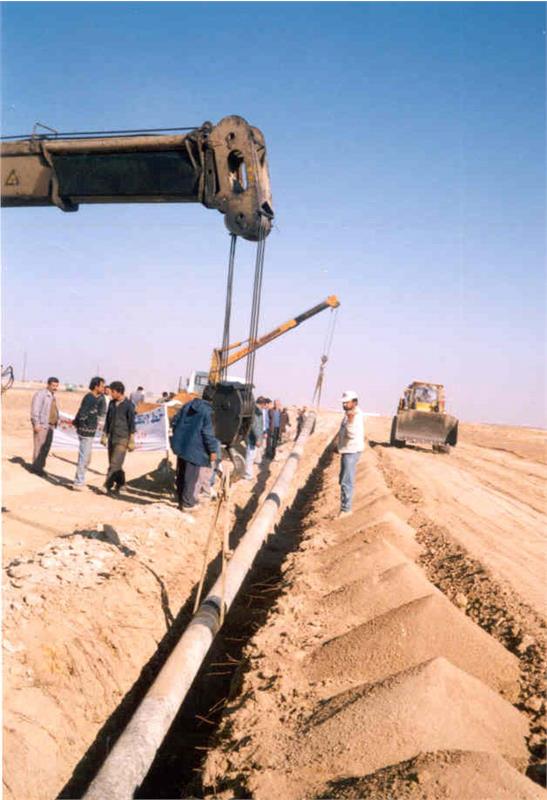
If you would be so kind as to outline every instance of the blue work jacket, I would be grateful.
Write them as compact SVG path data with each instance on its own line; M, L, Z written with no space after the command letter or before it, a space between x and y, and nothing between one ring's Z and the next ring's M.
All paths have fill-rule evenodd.
M214 434L212 419L212 408L210 403L200 398L194 398L181 409L173 419L172 428L171 446L174 453L186 461L198 466L210 466L210 453L216 453L218 448L218 441Z

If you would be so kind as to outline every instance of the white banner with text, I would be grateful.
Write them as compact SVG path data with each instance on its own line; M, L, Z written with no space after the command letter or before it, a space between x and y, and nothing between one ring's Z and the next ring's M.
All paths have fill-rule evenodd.
M156 451L169 449L168 432L168 419L165 404L141 414L137 414L135 418L136 431L135 436L135 451ZM53 435L52 449L59 450L79 450L79 438L73 423L74 416L60 412L58 425ZM100 442L102 431L98 430L95 435L92 448L94 450L105 449Z

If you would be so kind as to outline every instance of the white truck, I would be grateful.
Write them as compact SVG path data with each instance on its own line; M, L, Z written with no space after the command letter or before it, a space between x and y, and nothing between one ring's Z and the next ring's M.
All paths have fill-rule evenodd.
M209 372L205 371L196 371L194 370L186 381L185 390L189 393L195 393L201 397L205 388L209 382ZM245 379L234 375L230 375L226 378L226 382L231 383L245 383ZM179 391L182 389L181 382L179 382Z

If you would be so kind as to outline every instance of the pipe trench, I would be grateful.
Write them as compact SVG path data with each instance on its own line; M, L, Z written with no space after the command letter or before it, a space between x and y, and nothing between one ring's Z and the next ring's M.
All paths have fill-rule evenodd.
M314 412L307 414L302 430L275 483L229 561L224 577L219 577L201 604L184 633L103 764L85 795L85 800L104 800L107 796L119 800L130 800L145 777L181 705L185 699L220 627L222 601L227 614L267 536L274 531L276 521L288 493L316 419Z

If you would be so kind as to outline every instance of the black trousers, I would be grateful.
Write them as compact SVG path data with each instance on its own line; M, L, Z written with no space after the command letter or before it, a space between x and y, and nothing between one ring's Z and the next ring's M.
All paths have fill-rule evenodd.
M125 483L125 473L122 467L126 456L128 442L122 443L119 442L113 443L109 441L108 445L109 467L105 483L106 488L110 490L115 484L119 490Z
M34 440L34 448L32 470L39 475L43 474L47 457L50 450L53 438L54 430L52 427L48 426L47 428L41 428L38 433L34 432L33 436Z
M275 428L268 432L268 437L267 454L271 459L275 458L277 446L279 441L280 428Z
M189 508L194 507L197 503L195 496L195 492L200 472L200 467L177 456L176 483L176 487L178 503L180 509Z

